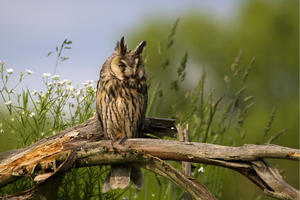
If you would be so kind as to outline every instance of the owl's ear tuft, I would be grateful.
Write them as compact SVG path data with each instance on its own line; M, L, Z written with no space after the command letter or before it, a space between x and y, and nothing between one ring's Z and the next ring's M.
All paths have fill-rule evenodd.
M124 36L119 40L121 41L118 41L115 49L117 53L117 54L121 55L125 55L127 51L127 46L125 41Z
M139 56L143 51L146 46L147 42L146 44L146 41L142 41L139 45L138 44L134 51L134 54L137 56Z

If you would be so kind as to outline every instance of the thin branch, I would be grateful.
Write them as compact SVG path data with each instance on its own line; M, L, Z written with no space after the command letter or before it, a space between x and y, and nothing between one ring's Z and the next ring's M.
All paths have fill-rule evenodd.
M179 124L176 126L177 128L179 139L180 142L190 142L189 133L189 127L187 123L183 132L180 124ZM185 175L190 176L191 176L191 163L189 162L182 162L182 170ZM186 200L192 200L192 198L190 194L186 192L185 192L183 196L183 199Z
M214 200L216 199L210 191L202 184L195 179L191 177L181 173L173 167L166 162L163 161L158 158L152 157L152 161L142 166L143 167L153 172L173 181L175 183L180 187L186 191L195 199L200 200Z

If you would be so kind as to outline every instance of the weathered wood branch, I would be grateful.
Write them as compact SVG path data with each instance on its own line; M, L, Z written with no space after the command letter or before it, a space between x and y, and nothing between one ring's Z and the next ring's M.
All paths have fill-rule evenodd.
M189 133L189 126L187 123L186 126L183 131L182 128L182 127L179 123L176 127L177 129L179 140L181 142L190 142ZM184 162L183 160L182 165L182 170L185 175L191 176L192 172L191 167L191 163L189 162ZM186 200L192 200L192 196L189 193L185 192L183 196L183 199Z
M108 164L124 162L133 162L141 164L144 167L170 179L188 192L196 199L214 199L211 193L202 185L197 181L190 177L184 175L161 160L170 160L203 163L225 167L237 171L245 176L253 182L264 191L267 195L281 199L297 199L299 196L299 191L287 184L282 178L276 169L272 168L263 158L271 158L300 160L300 151L295 149L273 145L246 145L239 147L230 147L218 145L201 143L151 139L129 139L122 145L115 145L112 147L111 141L102 140L104 135L99 132L96 118L92 118L84 123L59 133L46 139L40 141L26 148L11 152L0 154L0 188L24 176L34 176L32 180L42 183L59 171L65 171L73 167L83 167L102 164ZM147 118L145 123L147 132L160 137L164 135L173 136L176 132L175 124L174 120L155 119ZM51 173L41 173L45 170L53 169ZM188 183L189 187L183 186Z
M214 200L216 199L210 191L203 185L195 179L191 177L184 174L182 174L176 169L167 163L153 156L151 162L147 162L146 164L142 165L145 168L154 172L155 173L167 178L171 180L190 194L194 199L201 200Z

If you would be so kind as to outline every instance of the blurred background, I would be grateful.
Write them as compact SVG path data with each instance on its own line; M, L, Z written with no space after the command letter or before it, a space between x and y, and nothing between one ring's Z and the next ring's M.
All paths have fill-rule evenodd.
M73 84L81 85L87 80L98 80L98 74L104 61L113 51L116 42L121 36L125 37L130 48L134 48L141 40L147 40L146 61L149 77L154 77L151 83L161 80L160 90L165 92L163 100L156 112L149 111L147 114L158 117L176 117L172 109L174 95L185 95L186 91L194 90L202 74L206 71L206 91L214 90L214 96L219 97L225 95L233 97L240 84L229 78L235 60L238 56L238 65L242 68L252 66L247 79L247 92L254 100L254 104L248 113L249 117L244 123L244 129L248 132L243 140L235 139L235 144L229 140L222 143L228 145L241 145L245 143L264 143L264 130L272 113L276 112L270 132L275 134L284 128L289 129L272 143L299 149L299 1L295 0L286 1L282 0L268 1L249 0L203 1L190 0L184 1L173 0L163 1L115 1L111 3L99 1L89 1L84 3L80 1L29 1L3 0L0 4L0 60L4 62L7 68L12 68L14 75L29 69L34 72L29 79L24 80L24 87L33 90L42 89L41 80L42 74L46 72L54 75L54 67L57 59L54 54L47 56L49 52L54 52L66 38L72 41L71 48L62 52L67 59L63 62L59 62L55 73L64 79L71 80ZM223 175L222 199L258 199L262 192L253 184L240 175L225 169ZM299 188L299 166L297 162L270 160L273 165L286 171L282 174L292 186ZM172 82L177 77L177 69L182 57L188 52L185 78L181 85L179 93L167 92ZM15 143L12 137L6 132L0 134L0 152L15 148ZM180 19L172 41L172 48L164 47L163 41L167 41L176 19ZM168 63L168 69L163 73L157 73L164 67L165 59ZM235 138L234 130L228 137ZM255 63L250 63L255 56ZM190 103L185 101L180 103L186 104ZM230 87L226 86L231 81Z

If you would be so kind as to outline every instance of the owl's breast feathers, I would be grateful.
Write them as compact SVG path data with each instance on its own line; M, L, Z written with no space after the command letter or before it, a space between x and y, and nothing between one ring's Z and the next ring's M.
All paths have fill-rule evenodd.
M147 104L147 87L145 78L121 81L112 77L108 78L100 78L98 83L96 107L97 107L97 113L105 135L107 139L117 140L121 139L125 137L132 138L139 137L142 131L143 127L143 122L145 115Z

